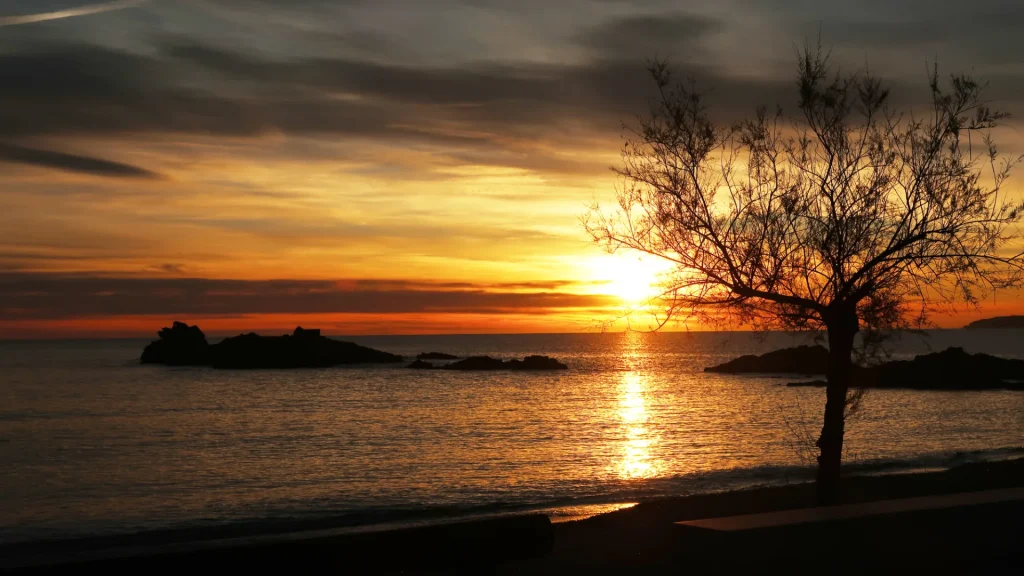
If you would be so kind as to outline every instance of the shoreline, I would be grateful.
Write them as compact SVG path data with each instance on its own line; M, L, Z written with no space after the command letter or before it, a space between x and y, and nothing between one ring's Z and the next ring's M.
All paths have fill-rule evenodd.
M537 573L573 573L585 570L591 573L614 573L618 570L641 565L657 565L679 555L680 539L671 530L675 522L773 512L813 507L815 495L813 482L708 494L663 498L639 503L635 506L577 521L553 525L554 536L552 550L543 557L513 562L499 567L498 574ZM1024 457L1000 461L967 463L942 471L845 477L842 485L841 504L859 504L879 501L1024 487ZM1024 521L1018 515L1011 526L986 526L987 530L1010 530L1009 534L1024 534ZM723 568L715 560L704 557L702 568ZM969 556L971 550L949 551L954 556ZM958 526L965 533L983 527L967 525ZM941 562L939 558L922 559L925 564ZM722 559L725 566L734 559ZM922 535L907 535L913 539Z
M801 482L681 496L644 499L634 503L582 505L603 509L599 514L584 513L552 523L553 542L550 551L541 556L509 563L508 570L539 571L576 568L596 562L621 562L632 546L643 546L653 526L669 526L672 522L809 507L813 505L814 487L812 483ZM482 517L453 517L443 522L430 521L389 526L332 527L327 519L312 527L308 522L261 533L198 529L172 533L148 532L66 540L23 542L0 545L0 567L17 566L19 558L60 557L64 554L104 547L126 549L168 545L172 547L189 543L206 543L227 538L239 538L259 542L293 539L302 535L330 534L332 538L362 538L369 535L385 543L390 535L413 529L425 534L438 533L455 524L537 516L536 511L523 510L514 514L493 514ZM846 476L843 485L843 503L850 503L1024 486L1024 456L1013 459L963 464L941 471Z
M120 545L125 542L142 545L167 544L193 541L329 530L339 534L371 533L540 514L548 517L554 525L578 521L626 508L659 502L802 485L814 480L814 467L787 465L719 470L666 478L639 479L622 483L629 488L609 486L610 492L531 503L497 502L449 506L399 507L375 509L358 509L321 514L304 510L297 513L257 517L244 517L220 521L210 518L200 518L178 524L94 533L55 534L41 537L0 540L0 560L6 551L24 547L68 546L72 547ZM976 451L923 454L906 458L886 458L847 463L844 467L844 478L851 481L864 477L899 476L944 472L965 465L1018 460L1024 462L1024 445Z

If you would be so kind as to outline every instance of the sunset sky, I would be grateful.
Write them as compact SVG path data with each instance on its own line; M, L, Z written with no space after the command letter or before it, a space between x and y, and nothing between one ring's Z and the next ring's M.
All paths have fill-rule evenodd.
M596 329L642 293L658 265L610 255L588 242L579 220L590 202L614 199L622 125L644 109L651 95L643 59L667 56L678 70L711 91L717 118L735 121L761 103L794 109L794 46L820 33L843 67L868 68L890 81L897 102L918 102L927 95L926 63L937 60L944 71L969 71L991 83L989 94L998 106L1024 118L1024 4L1019 1L885 0L817 0L686 2L626 0L342 0L167 0L102 2L38 0L31 2L0 1L0 209L0 337L145 336L179 318L216 334L315 326L336 334L394 333L569 332ZM979 317L1024 311L1024 300L1002 293L982 310L935 318L940 325L957 326ZM1022 126L1013 121L996 136L1006 152L1024 153ZM1019 169L1010 192L1022 190Z

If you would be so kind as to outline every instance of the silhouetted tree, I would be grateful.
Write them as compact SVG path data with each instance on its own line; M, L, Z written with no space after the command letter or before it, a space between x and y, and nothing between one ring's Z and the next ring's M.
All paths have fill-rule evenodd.
M1011 249L1022 205L1000 193L1016 160L1001 157L987 133L1006 115L991 109L983 99L983 86L966 76L956 75L944 86L936 69L929 75L931 100L926 110L894 111L880 81L866 73L843 75L831 72L828 57L820 48L806 48L798 54L799 115L792 119L760 108L751 118L732 126L717 125L709 116L704 96L689 83L674 82L664 61L649 65L660 95L623 146L618 210L606 214L596 204L583 220L589 235L610 250L629 249L673 262L658 300L666 308L658 327L681 315L708 320L730 320L757 328L826 330L830 353L824 420L818 441L818 503L837 503L847 404L856 397L850 393L855 337L860 331L864 345L895 329L924 326L935 303L976 302L993 289L1021 284L1024 255ZM972 140L985 150L972 150Z

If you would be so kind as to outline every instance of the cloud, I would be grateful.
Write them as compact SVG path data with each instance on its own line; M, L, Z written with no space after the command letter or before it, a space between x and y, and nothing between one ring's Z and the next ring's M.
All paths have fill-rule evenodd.
M274 59L219 49L178 39L152 54L129 53L88 45L39 46L0 53L0 77L6 88L0 96L0 134L12 138L46 135L103 136L180 133L238 137L276 133L426 142L449 147L463 147L475 154L517 155L525 162L524 148L545 140L573 145L588 136L616 139L622 122L646 110L654 89L644 69L644 56L655 56L654 44L689 46L696 51L700 39L721 29L724 24L705 17L678 15L665 18L631 17L612 20L581 33L575 40L595 51L590 60L570 63L481 62L450 66L413 66L339 58ZM713 109L731 121L750 113L758 105L790 104L796 97L792 77L734 76L724 68L708 63L671 59L678 77L693 78L701 89L710 90ZM631 53L618 43L646 36L653 48Z
M489 61L447 65L415 66L342 57L270 57L256 51L244 54L180 37L169 39L145 54L86 45L15 45L0 53L0 79L6 87L0 94L0 136L14 142L42 137L124 138L183 134L246 139L268 134L337 139L345 143L372 142L386 146L429 147L434 159L455 163L519 168L541 174L604 174L607 161L579 153L600 146L612 153L618 145L622 123L645 111L655 93L643 65L645 56L683 54L670 60L679 78L692 78L708 95L712 114L725 123L748 116L758 104L795 110L795 90L791 76L737 76L701 56L705 39L724 30L725 24L709 17L675 13L662 17L634 15L608 19L575 35L572 41L590 51L588 59L565 63ZM1022 76L993 77L992 95L1020 102ZM927 95L924 79L913 85L890 81L896 99L918 101ZM654 47L669 46L668 54Z
M147 269L156 272L174 275L182 275L185 273L185 269L181 264L167 263L152 266Z
M221 280L194 278L139 278L0 273L0 320L52 319L100 316L150 315L310 314L357 313L388 314L410 313L539 314L558 309L593 308L616 305L612 297L555 291L569 286L570 282L485 284L407 281L403 280Z
M543 172L600 170L604 169L559 157L559 153L586 149L598 140L616 147L622 122L645 110L654 90L640 57L624 59L602 58L568 64L488 62L446 67L415 67L335 58L269 59L180 42L150 56L85 45L52 46L0 53L0 79L7 88L0 95L0 136L12 139L64 136L121 138L130 135L194 134L208 136L253 137L268 133L373 140L380 143L425 144L449 151L453 160L471 157L474 163L516 167ZM680 62L680 75L693 77L703 86L716 87L716 107L731 119L792 92L790 80L732 78L712 67Z
M578 34L576 40L602 58L620 58L627 57L648 58L672 56L688 59L706 52L701 42L709 36L725 30L725 24L718 19L702 15L683 13L651 14L611 18Z
M145 3L149 0L115 0L106 2L91 4L73 8L40 13L11 16L0 16L0 27L35 23L74 17L90 15L136 7Z
M1001 56L1012 61L1024 61L1019 50L1012 50L1010 42L1017 39L1016 33L1024 22L1024 5L1017 4L986 10L971 10L959 13L955 10L939 9L939 15L932 12L913 14L911 18L895 17L876 19L854 20L826 28L827 40L838 45L853 45L891 49L895 47L940 45L955 42L965 51L986 57L986 64L992 63L991 58Z
M0 143L0 162L18 163L42 167L53 168L66 171L107 177L155 179L161 177L159 174L133 165L86 156Z

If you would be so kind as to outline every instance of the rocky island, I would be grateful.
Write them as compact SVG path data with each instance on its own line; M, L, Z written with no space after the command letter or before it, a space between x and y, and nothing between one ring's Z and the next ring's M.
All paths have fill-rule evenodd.
M460 358L455 355L439 352L424 352L419 354L418 354L416 358L422 360L456 360Z
M434 369L472 371L505 370L520 371L563 370L569 369L566 365L553 358L539 355L526 356L523 360L513 359L505 361L487 356L475 356L447 364L437 365L418 359L407 367L415 369Z
M829 353L825 347L819 345L811 346L803 345L801 346L781 349L761 355L745 355L719 365L704 368L704 372L736 374L751 373L780 374L802 374L809 375L826 373Z
M158 333L159 339L146 346L141 357L141 364L162 364L176 366L207 366L224 369L275 369L321 367L368 363L394 363L403 361L403 357L351 343L328 338L321 335L320 330L297 327L293 333L280 336L262 336L252 333L227 338L215 344L209 344L200 328L175 321L171 327L161 329Z
M864 388L896 388L928 390L1024 390L1024 360L1002 358L986 354L971 354L958 347L952 347L940 352L915 356L912 360L891 361L874 366L854 366L854 386ZM760 356L744 356L716 366L705 368L705 372L737 374L826 374L828 350L821 346L801 346L774 351ZM792 382L789 386L826 386L824 379L805 382Z

